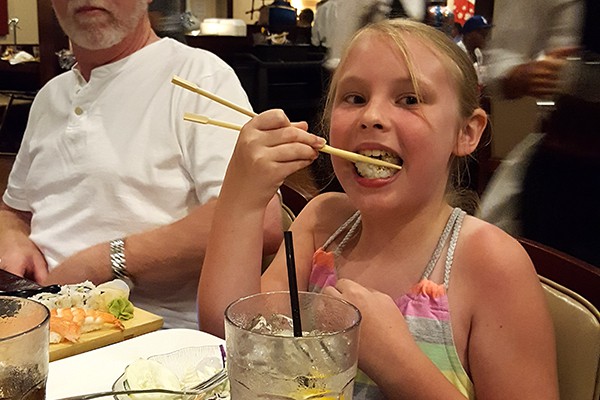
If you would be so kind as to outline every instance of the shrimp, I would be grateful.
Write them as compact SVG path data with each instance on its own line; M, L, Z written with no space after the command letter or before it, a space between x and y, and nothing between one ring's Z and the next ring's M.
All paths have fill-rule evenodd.
M73 307L69 308L60 308L51 310L50 325L50 343L57 343L65 339L71 342L77 342L82 333L103 329L105 326L110 325L120 330L124 329L121 321L109 313L90 309L86 309L78 307Z

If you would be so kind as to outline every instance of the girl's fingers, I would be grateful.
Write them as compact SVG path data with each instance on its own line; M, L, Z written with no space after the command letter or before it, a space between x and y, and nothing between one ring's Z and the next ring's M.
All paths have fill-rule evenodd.
M342 294L336 287L332 286L328 286L323 289L322 293L325 294L335 297L340 298L344 297L342 295Z
M304 144L298 143L285 143L280 145L269 148L269 151L273 153L272 156L273 160L277 162L286 162L298 160L306 160L311 162L318 157L318 151L311 147Z
M291 124L293 126L299 129L306 131L308 131L308 123L305 121L301 121L299 122L295 122Z
M304 143L316 148L321 148L326 142L324 139L307 132L308 128L308 124L304 121L291 123L285 114L282 110L275 109L263 112L246 124L247 128L246 131L251 129L256 131L268 133L269 141L265 142L268 145L274 146L281 142L299 142Z
M291 123L283 111L284 110L275 109L271 110L268 110L251 119L247 124L247 125L259 130L271 130L289 126L291 125Z

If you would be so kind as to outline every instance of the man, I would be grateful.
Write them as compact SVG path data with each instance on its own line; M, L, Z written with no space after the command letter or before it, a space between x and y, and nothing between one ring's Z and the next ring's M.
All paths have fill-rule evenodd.
M485 47L489 34L491 26L483 16L479 15L474 15L465 22L462 28L462 39L457 43L469 56L474 63L481 64L482 58L482 52Z
M59 23L70 38L77 63L73 69L55 78L40 91L32 106L29 122L4 195L0 213L0 268L35 279L38 283L74 283L87 280L98 283L118 277L129 278L135 285L130 297L134 304L164 317L166 327L197 327L195 300L199 276L215 202L237 136L230 131L182 121L185 111L201 113L216 119L243 124L248 119L216 103L171 84L172 75L179 75L214 93L246 108L251 106L233 70L213 54L186 46L172 39L159 39L151 28L148 13L148 0L52 0ZM281 240L280 209L275 198L265 221L265 253L274 252Z
M308 28L312 27L312 24L314 20L314 13L311 9L307 8L303 9L302 10L298 16L297 26L299 27Z

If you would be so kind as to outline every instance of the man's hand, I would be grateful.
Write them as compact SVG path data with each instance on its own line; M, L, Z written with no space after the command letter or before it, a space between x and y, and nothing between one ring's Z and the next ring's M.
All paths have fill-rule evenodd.
M566 57L571 56L577 53L578 48L571 47L569 48L560 48L549 52L541 59L518 65L510 71L503 81L503 91L506 98L513 99L528 96L539 98L548 98L557 95L560 91L563 85L562 78L562 72L567 62Z
M44 257L41 252L34 243L27 239L27 241L22 241L18 246L14 245L2 253L0 260L0 268L16 275L31 279L42 284L44 283L48 274L48 268Z
M43 283L48 275L48 269L45 258L39 248L29 239L31 216L30 212L22 211L11 208L2 201L0 201L0 268L17 275L34 280L39 283Z

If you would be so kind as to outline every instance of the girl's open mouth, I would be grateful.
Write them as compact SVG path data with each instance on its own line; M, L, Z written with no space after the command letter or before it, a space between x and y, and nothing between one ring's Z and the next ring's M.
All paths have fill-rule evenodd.
M361 162L355 162L355 168L360 177L371 179L383 179L388 178L396 174L398 170L381 166L378 166ZM397 155L384 150L363 150L358 152L368 157L388 162L393 164L403 166L403 160Z

